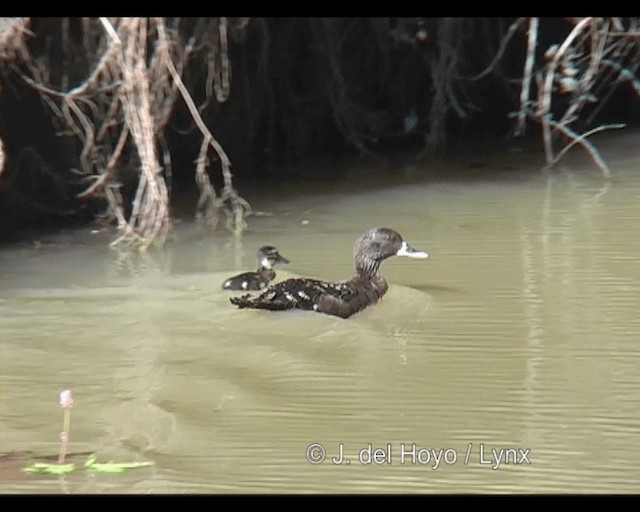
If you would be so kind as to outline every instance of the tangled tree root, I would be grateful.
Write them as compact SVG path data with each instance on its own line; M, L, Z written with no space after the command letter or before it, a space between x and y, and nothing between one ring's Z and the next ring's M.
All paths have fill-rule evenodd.
M229 159L206 127L180 75L195 51L199 38L213 32L219 35L217 43L203 46L212 54L206 61L214 68L211 74L214 86L207 94L214 92L218 101L225 101L228 95L229 77L225 18L197 21L186 44L182 44L180 19L173 19L168 27L164 18L82 19L83 45L81 56L87 60L88 77L71 89L65 86L73 81L71 68L78 74L79 63L52 66L47 53L39 58L23 59L24 66L13 63L14 70L37 92L53 113L60 133L73 136L82 143L78 168L73 170L87 186L77 197L84 200L102 197L108 206L103 218L116 223L122 234L110 245L144 249L152 245L162 245L171 229L170 192L166 181L171 175L171 158L166 148L163 134L179 94L185 102L203 138L202 151L197 163L196 179L201 193L196 218L215 228L221 211L228 216L227 227L237 234L245 228L244 218L249 210L248 204L239 197L232 184ZM225 184L219 197L203 167L208 162L206 155L212 148L220 161ZM69 20L62 22L63 48L70 61L74 47L69 36ZM124 196L125 182L138 181L130 206Z

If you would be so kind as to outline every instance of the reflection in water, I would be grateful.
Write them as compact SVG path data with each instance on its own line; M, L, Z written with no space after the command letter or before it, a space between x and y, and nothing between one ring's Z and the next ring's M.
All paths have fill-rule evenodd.
M399 186L362 189L354 178L306 198L284 189L273 203L266 188L253 205L274 215L254 218L245 237L204 237L186 222L178 228L171 246L164 253L120 254L108 249L108 233L68 232L1 251L0 427L3 452L25 450L55 455L59 428L58 392L72 387L77 403L72 421L70 450L96 452L101 460L152 460L156 466L116 477L79 471L63 479L10 473L0 492L412 492L626 492L635 490L639 479L636 426L640 418L638 248L636 207L640 186L633 160L626 160L629 170L606 182L580 165L553 173L514 170L470 183L421 178L418 170ZM277 313L233 308L220 284L226 277L254 267L257 247L276 245L292 261L276 279L303 276L336 281L351 276L353 238L372 226L394 227L416 246L429 249L430 259L419 263L398 258L383 262L382 271L391 287L381 302L347 320L299 311ZM307 462L309 445L315 455L325 450L323 464Z

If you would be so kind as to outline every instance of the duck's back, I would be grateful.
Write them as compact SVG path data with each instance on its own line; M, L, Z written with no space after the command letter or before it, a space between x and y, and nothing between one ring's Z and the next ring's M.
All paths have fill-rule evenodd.
M348 317L372 304L376 303L388 289L387 283L381 278L374 281L362 279L357 276L350 280L339 282L326 282L318 280L302 278L289 279L272 286L256 296L247 295L230 299L232 303L242 308L246 307L273 310L299 309L315 311L344 318Z

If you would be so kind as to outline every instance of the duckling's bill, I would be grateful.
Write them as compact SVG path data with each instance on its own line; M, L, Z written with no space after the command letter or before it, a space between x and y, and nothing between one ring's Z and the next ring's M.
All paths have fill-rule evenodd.
M272 269L274 264L279 263L287 264L291 262L277 252L274 253L268 256L263 257L260 261L261 266L267 269Z

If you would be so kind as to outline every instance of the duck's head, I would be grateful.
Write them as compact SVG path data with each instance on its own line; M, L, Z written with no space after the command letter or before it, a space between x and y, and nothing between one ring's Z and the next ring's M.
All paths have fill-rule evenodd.
M257 256L258 264L262 267L267 269L271 269L275 264L280 263L288 264L289 260L280 255L277 249L273 246L262 246L258 251Z
M392 229L386 228L372 228L361 235L355 243L353 251L356 271L370 273L377 273L381 262L386 259L392 256L407 256L412 258L423 259L428 258L428 253L414 249L405 241L399 233Z

